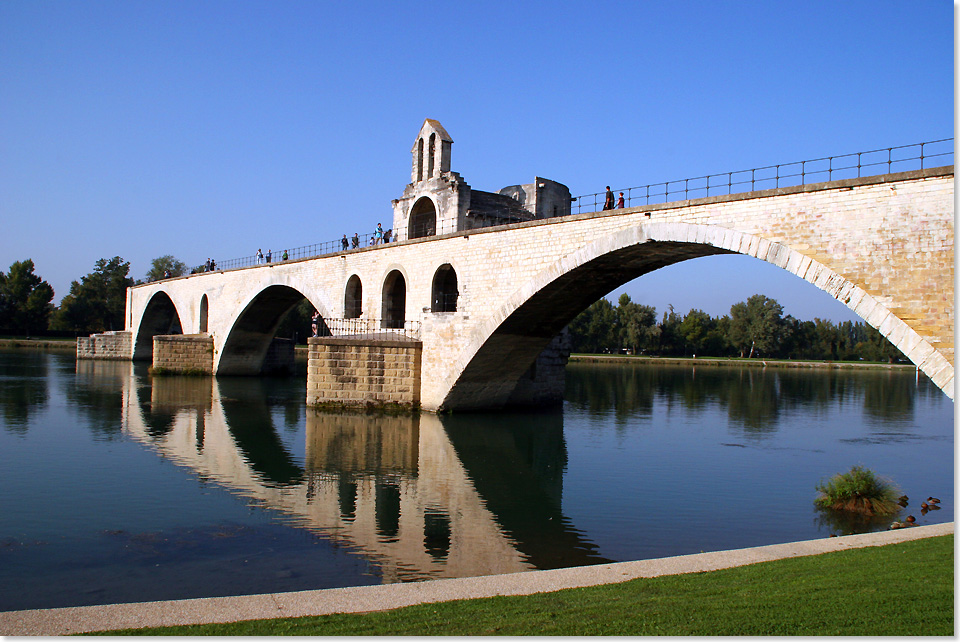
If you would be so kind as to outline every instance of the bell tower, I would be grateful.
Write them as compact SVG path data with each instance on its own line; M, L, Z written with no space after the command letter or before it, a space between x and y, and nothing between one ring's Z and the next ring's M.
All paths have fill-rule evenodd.
M438 121L431 119L425 119L412 150L413 161L412 178L411 183L417 183L437 177L441 174L450 171L451 154L453 140Z
M464 228L465 215L470 205L470 188L457 173L450 170L453 140L438 120L427 118L423 123L411 150L412 161L411 181L406 187L401 198L393 201L394 217L394 237L398 240L419 238L458 231Z

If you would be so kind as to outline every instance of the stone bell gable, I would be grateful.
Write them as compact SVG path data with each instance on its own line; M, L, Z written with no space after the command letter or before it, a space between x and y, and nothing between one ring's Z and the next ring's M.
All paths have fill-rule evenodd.
M399 240L418 238L456 231L464 228L463 221L470 202L470 187L462 179L458 173L450 171L453 140L438 121L426 118L411 149L412 162L411 181L406 187L401 198L393 201L394 216L393 235Z
M473 190L457 172L451 171L452 139L439 121L427 118L423 123L411 150L412 161L411 181L404 190L402 197L392 202L394 212L393 235L398 241L498 225L566 215L570 213L570 191L565 185L538 177L533 184L506 187L496 193Z

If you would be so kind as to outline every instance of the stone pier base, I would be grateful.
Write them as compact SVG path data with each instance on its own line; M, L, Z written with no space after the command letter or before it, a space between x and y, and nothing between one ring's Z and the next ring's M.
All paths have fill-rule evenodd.
M78 337L77 342L77 359L94 359L127 360L132 359L132 331L111 331L84 337Z
M311 406L352 406L356 407L397 405L413 408L419 407L422 342L409 340L380 340L356 338L317 337L308 339L308 366L306 403Z
M196 334L194 335L157 335L153 337L153 372L160 374L213 374L213 338L206 334Z

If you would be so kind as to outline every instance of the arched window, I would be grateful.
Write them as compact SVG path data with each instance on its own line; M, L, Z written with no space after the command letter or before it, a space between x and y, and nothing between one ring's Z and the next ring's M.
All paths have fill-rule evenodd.
M405 320L406 290L405 279L399 271L394 270L385 278L382 295L382 328L403 328Z
M431 133L429 141L428 175L428 178L432 178L434 173L435 161L436 139L436 133Z
M437 219L436 210L432 200L427 197L423 197L415 203L410 212L409 221L408 239L420 238L435 235L436 233L436 221Z
M346 286L344 302L344 317L350 319L355 319L361 317L362 307L362 285L358 275L352 275L348 281Z
M418 182L423 180L423 163L424 143L422 138L419 138L417 144L418 148L417 157L417 180Z
M434 277L432 287L432 304L431 308L432 312L455 312L457 309L458 290L457 277L456 273L452 266L448 264L443 264L437 271Z
M201 299L200 305L199 322L199 333L206 333L208 330L208 299L206 294L204 294Z

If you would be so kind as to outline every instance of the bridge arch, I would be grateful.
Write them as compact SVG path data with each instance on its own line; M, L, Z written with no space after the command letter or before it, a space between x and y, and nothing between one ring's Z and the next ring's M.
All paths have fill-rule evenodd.
M182 334L183 330L180 315L176 306L170 296L162 290L153 295L145 307L137 330L133 356L134 360L151 360L153 355L153 337L159 335Z
M241 308L241 312L227 331L217 356L216 373L226 375L254 375L259 374L271 342L280 324L289 312L304 299L309 300L325 319L329 315L328 307L317 303L294 286L281 283L274 283L266 286L248 298Z
M803 253L765 238L714 225L675 223L647 223L623 229L596 240L565 256L541 271L521 287L475 330L459 353L455 366L460 373L439 408L497 407L505 404L515 384L544 348L577 314L599 298L617 287L654 270L690 259L719 254L744 254L767 261L804 279L842 302L897 347L926 374L932 378L951 365L947 359L881 302L848 279ZM941 388L952 398L953 378Z

